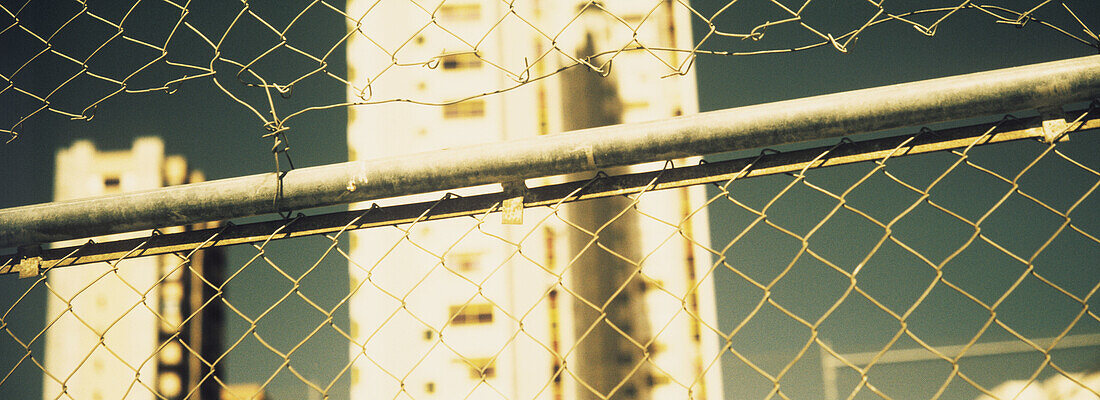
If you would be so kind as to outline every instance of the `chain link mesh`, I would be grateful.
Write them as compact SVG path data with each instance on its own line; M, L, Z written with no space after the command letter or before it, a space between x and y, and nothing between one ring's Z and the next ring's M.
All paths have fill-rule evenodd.
M288 216L262 241L228 247L229 258L214 248L149 256L147 241L170 231L137 235L138 244L109 261L76 266L90 242L43 266L49 272L33 279L5 278L0 296L3 359L0 397L65 399L364 398L950 398L1100 398L1100 319L1093 307L1100 280L1095 190L1100 184L1094 134L1075 134L1070 141L1021 141L985 145L1001 128L995 123L989 131L955 150L909 156L907 143L938 135L925 129L871 161L820 169L847 140L804 160L805 169L766 176L757 167L779 153L767 150L724 183L658 190L657 180L627 195L575 202L588 184L556 202L524 210L524 224L504 226L494 217L503 203L472 215L446 218L432 205L410 221L352 231L387 207L367 207L341 229L304 238L283 239L301 217ZM932 37L945 22L967 14L997 25L1036 26L1100 50L1100 39L1068 5L1046 1L982 4L959 0L909 7L874 1L846 1L840 19L823 0L807 0L797 7L778 1L733 1L705 12L683 1L656 1L642 13L620 10L610 2L580 2L568 18L547 23L528 2L499 2L503 17L473 31L450 24L465 12L457 1L380 1L345 10L344 4L316 0L279 13L270 4L151 1L100 3L28 1L1 5L0 101L8 108L0 127L10 140L35 139L23 127L52 116L87 121L122 97L154 93L179 94L204 84L217 88L215 101L246 111L272 147L278 172L288 169L290 121L319 110L399 102L439 107L512 90L571 69L590 69L606 77L621 54L648 56L670 75L688 75L698 56L750 56L827 48L846 53L882 25L903 26ZM500 85L444 96L404 88L410 75L430 74L464 62L477 62L496 71ZM645 35L661 7L684 9L707 33L679 48ZM515 58L482 50L504 27L530 31L540 40L536 56ZM602 19L628 39L578 54L565 42L584 33L580 18ZM337 71L331 65L355 42L384 62ZM372 31L393 7L409 18L404 32ZM428 30L449 38L426 51L415 45ZM218 227L202 243L217 246L222 237ZM432 199L441 207L460 195L440 194ZM618 171L604 171L586 182L595 184ZM49 346L54 337L65 337L66 349ZM13 258L0 271L23 270ZM331 38L317 28L338 26ZM486 335L469 328L493 325Z
M526 209L523 225L504 225L490 212L429 222L439 205L457 196L449 193L410 222L368 229L343 246L359 218L331 234L275 241L296 222L292 217L261 242L231 247L239 260L218 273L199 251L141 258L144 244L109 262L58 268L38 278L5 282L4 354L17 354L0 382L3 397L20 397L42 376L46 398L191 398L252 398L266 394L276 398L596 398L1091 398L1099 396L1100 317L1094 311L1100 275L1094 264L1100 248L1094 204L1100 181L1094 135L1079 134L1050 142L1023 140L982 146L998 135L1001 123L955 150L905 156L910 142L939 135L925 128L871 161L823 168L847 139L807 159L806 167L796 172L748 178L774 151L754 158L732 179L707 187L656 190L656 179L635 194L573 203L586 185L551 205ZM188 386L159 381L152 365L180 354L201 366ZM106 368L130 383L93 396L76 384L83 372ZM157 305L180 280L204 293L173 315ZM188 327L222 318L204 329L224 330L224 343L205 349ZM43 349L52 331L83 338L80 345L62 352ZM116 326L162 326L155 343L142 344ZM667 255L694 254L689 274L677 275ZM669 209L660 197L698 196L693 209ZM703 343L690 366L675 365L691 341ZM33 298L48 298L45 326L29 317L42 311ZM79 275L76 287L60 287L52 276ZM370 392L347 391L367 378ZM363 219L384 209L373 207L357 212ZM95 304L100 293L112 293L109 304ZM217 243L221 230L216 230L205 242Z
M155 93L174 94L210 85L209 100L248 111L262 136L271 138L275 155L286 154L289 123L304 112L398 101L440 105L508 91L572 68L587 68L605 75L621 54L647 54L669 74L688 74L699 55L744 56L802 51L826 46L845 53L861 37L875 34L880 25L911 26L917 34L933 36L944 23L962 14L983 17L992 23L1053 30L1072 41L1100 49L1100 39L1067 5L1043 1L980 4L970 1L943 2L935 7L911 7L890 3L852 0L835 4L809 0L796 7L777 1L734 1L700 10L684 1L655 1L648 5L607 2L577 2L573 11L551 21L539 19L539 2L500 2L503 18L472 29L462 23L465 3L453 1L397 1L355 2L352 10L329 1L311 1L287 10L268 4L249 2L209 4L166 0L104 3L30 0L0 4L0 43L6 50L0 66L0 99L11 110L0 123L0 131L14 141L31 121L51 115L90 122L98 109L121 97ZM475 61L497 70L501 84L439 98L435 94L384 90L408 80L407 69L429 75L451 63ZM662 7L686 10L694 24L708 27L705 34L689 43L675 44L649 34L649 25L661 25ZM507 28L513 33L522 28L540 39L534 57L485 53L482 48ZM567 39L584 33L584 18L600 19L610 29L621 32L622 42L603 43L584 56L576 54ZM351 42L383 62L365 69L353 66L346 74L331 65L342 56ZM396 14L408 20L403 32L379 31L382 22ZM423 32L442 32L446 42L420 47ZM344 97L339 86L355 96ZM725 39L742 39L733 45Z

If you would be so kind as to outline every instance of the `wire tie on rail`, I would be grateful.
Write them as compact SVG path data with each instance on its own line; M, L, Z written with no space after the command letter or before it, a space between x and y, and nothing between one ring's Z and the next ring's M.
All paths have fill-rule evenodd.
M15 266L16 271L18 271L18 278L20 279L36 277L39 275L42 259L41 254L41 249L40 245L31 245L18 248L22 256L18 265Z
M1039 109L1039 114L1042 121L1042 142L1047 143L1053 143L1056 141L1068 141L1068 136L1062 134L1072 130L1071 124L1066 121L1065 113L1061 106L1054 106Z
M519 181L507 182L502 183L503 191L507 197L502 203L502 208L501 212L502 224L515 225L523 224L523 209L524 197L528 188L526 186L523 180Z

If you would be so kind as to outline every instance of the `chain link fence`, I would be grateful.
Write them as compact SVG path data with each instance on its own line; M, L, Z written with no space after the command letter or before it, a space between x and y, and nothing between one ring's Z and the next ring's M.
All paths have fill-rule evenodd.
M10 143L37 120L91 121L99 110L124 97L150 99L151 94L201 93L202 97L168 105L183 110L193 102L214 102L254 119L255 136L267 137L275 155L286 155L292 123L300 115L332 109L391 102L443 105L515 89L570 69L585 68L607 76L616 58L636 55L658 64L666 75L688 75L698 55L747 56L794 52L827 47L843 53L858 46L857 40L892 26L913 27L911 34L933 36L943 24L966 14L965 24L1011 25L1052 31L1069 40L1100 49L1100 39L1074 11L1071 4L1037 0L983 3L960 1L915 6L871 1L806 1L797 6L773 0L692 5L685 1L643 2L486 2L485 7L498 9L501 17L472 26L463 22L479 11L470 1L354 1L350 2L310 1L284 7L247 1L215 4L161 0L103 4L71 1L28 0L0 3L0 40L6 55L0 63L0 99L10 109L0 122L0 129ZM498 84L452 93L406 89L411 76L427 76L464 63L479 63L496 72ZM705 34L693 40L669 40L665 18L674 13L686 15L689 23L707 27ZM502 35L514 35L518 30L536 38L531 55L485 50ZM585 34L586 20L597 20L616 38L582 54L575 47ZM344 53L352 48L379 62L343 69ZM423 43L427 34L443 38L434 43ZM386 22L401 17L400 28Z
M430 201L370 207L353 211L106 240L41 250L43 276L5 280L3 324L8 365L0 389L8 397L28 397L41 380L46 398L455 398L1090 398L1097 396L1100 320L1093 307L1100 280L1094 257L1100 249L1094 204L1100 180L1095 152L1095 110L1070 114L1052 141L1043 139L1042 118L1007 118L995 123L833 145L692 165L668 163L654 172L604 175L528 188L522 224L503 224L498 217L509 192L442 196ZM217 247L243 241L230 249L251 255L238 265L220 262ZM47 298L45 324L33 320L43 306L33 298ZM10 276L22 270L14 258L2 267ZM63 351L50 341L70 343Z
M1054 111L836 141L646 164L352 205L349 212L304 212L28 246L0 260L0 398L89 399L407 399L1028 398L1100 398L1100 318L1094 308L1100 283L1100 239L1095 192L1100 183L1096 104L1060 115ZM860 47L856 40L903 26L907 34L933 36L950 22L1027 26L1100 50L1100 40L1073 3L948 1L911 7L896 2L736 1L720 4L679 1L628 2L312 1L285 7L257 2L28 2L0 2L0 105L0 128L10 142L36 140L35 125L57 117L83 124L128 97L205 93L196 100L243 112L271 152L280 178L292 168L289 140L314 146L304 116L347 107L382 119L388 103L437 108L446 120L486 116L485 102L559 78L598 92L601 78L617 79L620 93L649 87L630 80L631 62L653 63L669 79L691 75L698 57L759 56L824 48L844 53ZM474 64L494 77L492 85L425 91L423 81ZM166 185L200 181L173 157L136 160L137 171L155 164ZM130 190L130 178L112 175L94 182L106 192ZM706 28L701 37L674 32L674 15ZM515 31L536 39L520 53L501 45ZM493 9L500 18L471 25L474 4ZM596 103L565 110L599 125ZM582 127L554 126L538 115L538 135ZM369 62L347 62L344 53L368 54ZM592 25L607 28L600 41L590 38ZM169 113L186 119L188 107Z

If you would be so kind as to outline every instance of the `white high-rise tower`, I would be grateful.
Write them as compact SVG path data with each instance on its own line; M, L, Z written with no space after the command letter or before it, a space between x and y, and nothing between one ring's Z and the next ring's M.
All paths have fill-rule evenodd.
M722 397L717 338L705 325L716 326L710 256L700 245L708 242L703 189L698 187L646 193L633 209L628 199L608 199L565 205L559 210L527 209L522 225L503 225L495 214L351 232L351 399L396 398L471 398L560 399L611 397L617 399L685 398L716 399ZM349 0L347 13L359 21L348 43L349 82L349 101L400 99L445 103L481 93L515 86L526 77L545 75L597 51L634 47L692 48L689 9L678 2L603 1L596 6L588 2L523 0L507 2L485 0L381 1ZM348 149L354 161L550 134L602 125L659 119L698 112L694 74L665 76L683 63L683 54L632 49L615 55L610 76L605 78L581 66L501 93L439 107L397 102L350 108ZM439 61L418 69L393 64L435 58ZM435 200L443 195L438 193L390 201ZM560 177L527 181L528 186L560 182ZM631 168L653 171L659 164Z
M57 268L48 271L44 370L43 399L131 400L150 399L214 399L220 388L209 378L210 368L198 356L208 360L221 355L220 307L203 307L215 292L206 282L220 282L221 253L215 249L195 252L186 260L173 255L140 257L137 252L129 259L108 263L97 263ZM165 156L163 143L158 137L137 138L129 150L101 151L90 141L81 140L57 153L55 184L55 200L70 200L203 181L202 173L189 170L183 156ZM99 242L149 235L148 231L93 238ZM165 234L186 229L175 227L162 229ZM83 239L60 245L81 245Z

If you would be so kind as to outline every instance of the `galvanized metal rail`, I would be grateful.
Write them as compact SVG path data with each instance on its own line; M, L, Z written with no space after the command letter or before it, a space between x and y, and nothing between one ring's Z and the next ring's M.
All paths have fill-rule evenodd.
M653 122L588 129L556 135L373 160L297 169L281 175L270 173L87 199L34 205L0 210L0 247L11 247L219 220L504 182L685 157L763 147L1033 109L1040 109L1100 98L1100 55L1066 60L717 111Z
M523 199L524 208L539 207L584 200L711 183L727 182L733 179L803 171L812 168L836 166L874 160L962 148L970 146L1028 139L1044 140L1050 135L1042 117L1030 117L935 131L923 131L915 135L904 135L858 142L850 142L783 153L767 152L759 156L664 169L659 171L611 176L600 174L589 180L550 185L528 189ZM308 216L238 225L229 224L221 227L99 243L89 242L81 245L37 250L34 268L52 268L115 260L125 257L136 257L172 253L186 253L200 249L300 237L381 226L475 215L500 210L502 203L512 195L502 191L467 197L448 197L434 201ZM1068 120L1077 122L1070 127L1073 131L1100 129L1100 114L1077 111L1065 114ZM0 274L17 273L26 254L0 255ZM27 275L38 275L33 271L22 272Z

